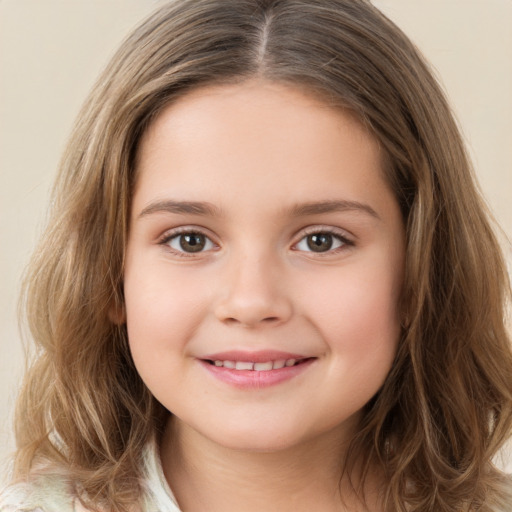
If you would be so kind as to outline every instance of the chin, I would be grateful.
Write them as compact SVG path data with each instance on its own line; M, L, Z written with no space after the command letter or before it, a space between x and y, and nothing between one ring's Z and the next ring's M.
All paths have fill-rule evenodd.
M323 437L317 433L310 433L298 430L296 425L262 425L261 422L257 425L251 425L246 427L230 428L223 427L213 432L203 434L213 442L228 449L236 451L252 453L275 453L293 449L318 437ZM222 431L222 435L217 435Z

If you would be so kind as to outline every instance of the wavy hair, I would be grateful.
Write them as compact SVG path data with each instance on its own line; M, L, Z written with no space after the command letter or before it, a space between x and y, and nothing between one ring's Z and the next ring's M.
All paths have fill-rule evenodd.
M176 0L163 5L124 41L93 89L82 110L62 160L54 191L48 227L27 272L23 305L37 349L18 401L16 475L22 479L41 462L51 462L66 468L82 497L92 508L106 502L112 511L125 510L142 495L140 459L145 444L161 430L166 411L151 395L133 367L125 328L110 320L109 312L123 304L123 262L138 143L147 127L163 108L193 89L212 84L237 83L255 77L299 87L322 98L327 105L350 110L369 128L385 153L384 170L402 210L406 226L406 265L402 301L402 334L394 365L380 392L367 404L360 429L352 443L347 471L363 462L363 467L382 466L387 479L386 510L405 512L505 511L511 497L492 459L512 432L512 357L505 319L510 286L501 253L450 108L428 65L405 35L367 0Z

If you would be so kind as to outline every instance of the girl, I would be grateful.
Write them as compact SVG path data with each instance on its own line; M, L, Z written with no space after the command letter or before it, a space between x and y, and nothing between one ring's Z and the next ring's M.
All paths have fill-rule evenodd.
M3 493L1 512L27 510L206 511L508 511L512 502L510 482L493 464L493 457L509 437L512 423L512 358L504 320L509 287L501 254L473 180L460 135L439 87L408 38L366 0L176 0L163 6L127 39L95 87L83 109L63 160L53 197L52 216L27 276L26 311L38 350L18 402L15 482Z

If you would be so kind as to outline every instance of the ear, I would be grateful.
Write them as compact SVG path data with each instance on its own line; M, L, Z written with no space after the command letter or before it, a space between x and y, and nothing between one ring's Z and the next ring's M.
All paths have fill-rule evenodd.
M108 317L111 322L116 325L122 325L126 323L126 313L124 303L120 303L116 300L110 307L108 313Z

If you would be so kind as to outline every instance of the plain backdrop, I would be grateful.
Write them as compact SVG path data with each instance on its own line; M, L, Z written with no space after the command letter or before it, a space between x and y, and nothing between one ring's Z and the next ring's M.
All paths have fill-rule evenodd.
M12 408L22 372L22 350L16 317L16 305L21 274L44 223L49 191L59 158L76 114L94 80L126 33L161 2L153 0L0 0L0 473L5 476L4 466L14 447L11 425ZM512 236L512 72L512 0L373 0L377 5L408 34L431 62L450 99L468 144L483 191L493 212L508 236ZM511 260L511 246L504 242L507 259Z

